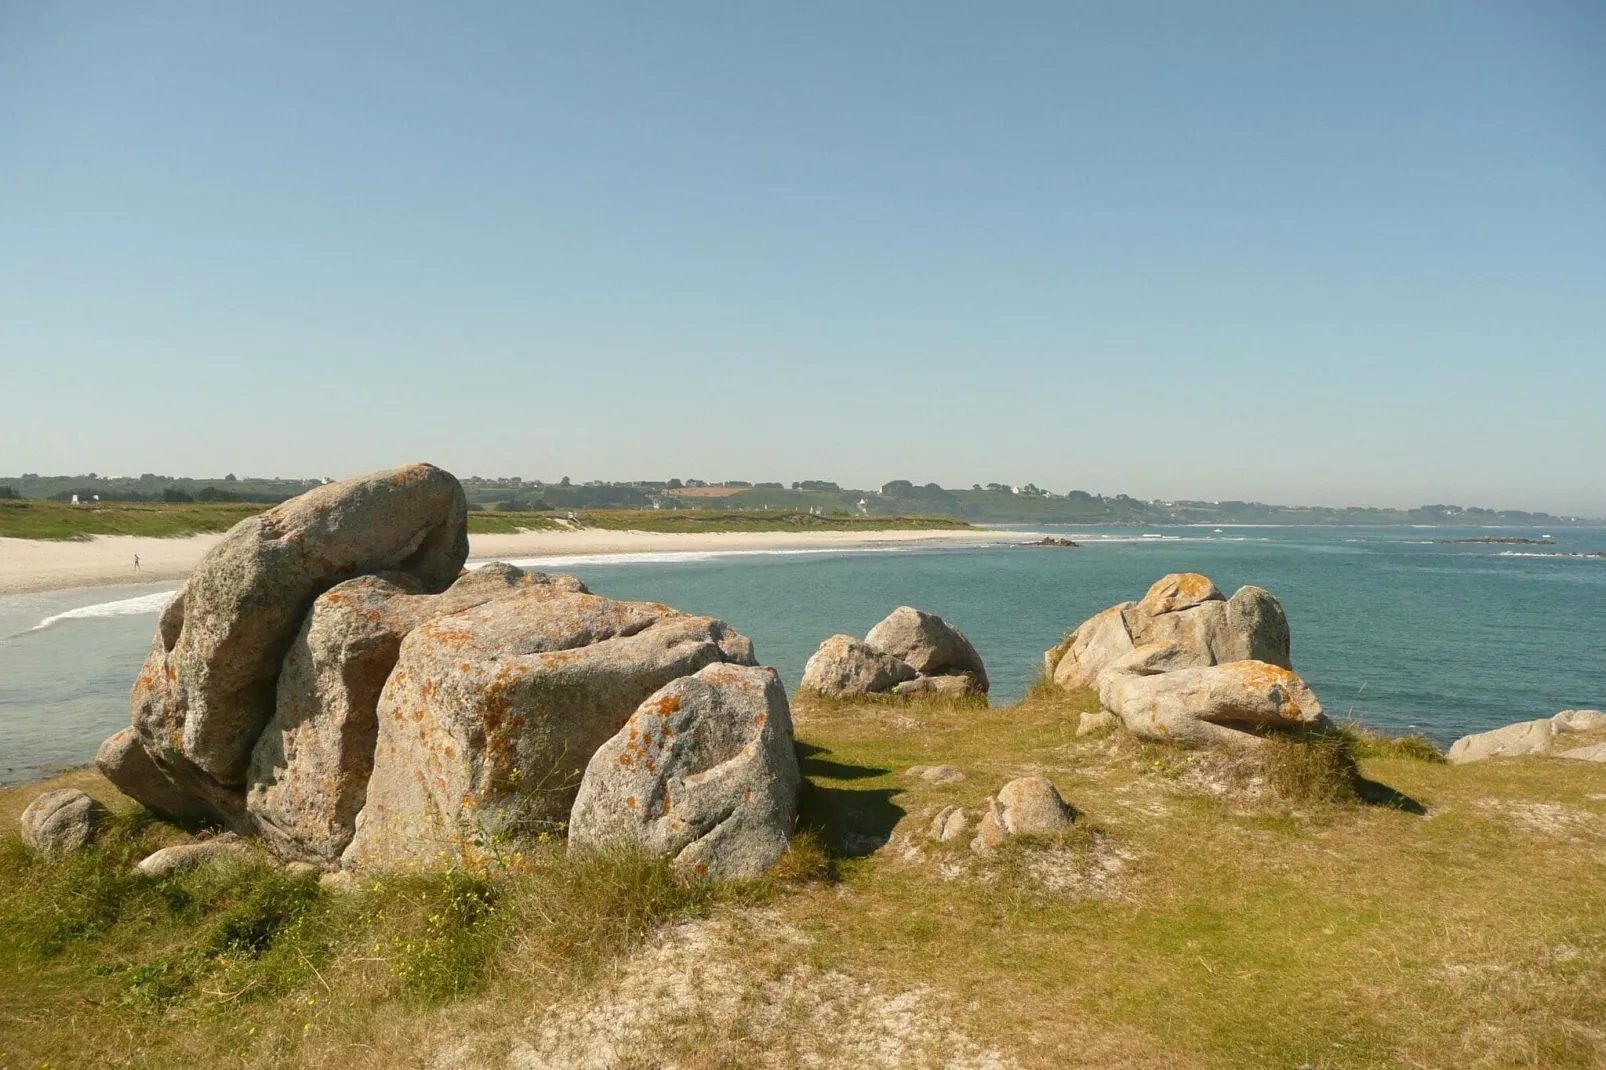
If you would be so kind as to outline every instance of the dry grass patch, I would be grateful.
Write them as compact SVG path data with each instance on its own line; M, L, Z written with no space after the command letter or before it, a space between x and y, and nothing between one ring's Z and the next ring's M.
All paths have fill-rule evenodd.
M805 833L770 881L725 889L680 882L654 863L622 857L579 866L549 844L501 872L374 881L338 896L245 860L161 883L129 879L124 864L171 831L135 813L122 818L95 858L51 867L9 841L0 872L0 1067L51 1065L172 1066L203 1059L247 1066L440 1067L595 1065L621 1067L988 1066L1053 1067L1601 1067L1606 1046L1606 767L1539 757L1447 766L1412 744L1349 736L1329 753L1232 755L1075 732L1090 697L1038 693L1010 708L947 702L799 703ZM1047 840L1012 842L986 860L927 836L932 817L945 805L976 809L1007 780L1046 775L1080 814L1075 832ZM911 766L948 764L966 777L940 784L906 774ZM0 792L0 812L15 814L32 792Z

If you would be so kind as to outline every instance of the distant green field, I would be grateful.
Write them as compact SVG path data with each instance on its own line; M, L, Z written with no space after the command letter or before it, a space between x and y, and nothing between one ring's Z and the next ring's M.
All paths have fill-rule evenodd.
M942 530L965 529L973 526L953 517L924 515L892 516L821 515L798 511L756 510L735 511L682 509L678 510L606 510L580 511L575 514L581 527L606 530L703 533L708 532L741 532L919 530ZM470 533L497 533L524 530L551 530L565 526L554 517L567 514L502 512L476 512L469 514Z
M101 535L176 537L227 530L240 520L268 508L259 504L233 503L207 504L125 503L80 505L38 500L0 500L0 538L69 540ZM579 524L586 528L664 532L936 530L968 528L968 523L951 517L923 515L901 516L816 515L797 511L686 510L597 510L576 512ZM567 513L474 511L469 514L469 532L477 534L562 530Z
M126 535L152 537L178 537L226 530L242 519L262 511L266 505L246 503L190 504L142 503L103 503L92 505L78 505L44 500L0 499L0 537L61 540L82 539L97 535Z

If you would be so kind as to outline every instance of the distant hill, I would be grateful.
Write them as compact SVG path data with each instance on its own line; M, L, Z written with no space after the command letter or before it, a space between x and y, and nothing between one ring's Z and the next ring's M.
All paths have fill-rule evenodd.
M470 476L462 480L471 508L496 511L707 508L715 503L720 509L814 511L825 514L947 515L978 523L1376 525L1495 526L1566 526L1600 521L1535 512L1430 504L1407 510L1366 507L1295 506L1241 501L1144 501L1121 493L1112 497L1075 490L1059 495L1036 487L995 484L960 490L896 479L875 490L844 488L831 481L766 482L681 480L573 483ZM306 491L324 480L251 477L195 478L146 474L139 477L43 476L31 473L13 477L0 476L0 497L69 500L75 493L83 500L173 502L278 502Z

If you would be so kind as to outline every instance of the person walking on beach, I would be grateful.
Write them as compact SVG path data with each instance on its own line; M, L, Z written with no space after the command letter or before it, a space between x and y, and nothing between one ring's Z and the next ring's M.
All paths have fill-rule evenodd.
M139 556L136 552L133 556L133 566L135 571L140 571L140 561Z

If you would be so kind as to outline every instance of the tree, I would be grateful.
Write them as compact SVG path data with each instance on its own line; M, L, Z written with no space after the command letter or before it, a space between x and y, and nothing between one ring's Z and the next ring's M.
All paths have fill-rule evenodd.
M223 479L227 482L237 482L235 474L231 472L227 474Z
M568 487L572 485L570 477L565 475L561 478L559 486Z

